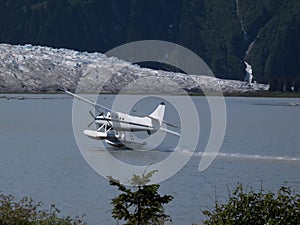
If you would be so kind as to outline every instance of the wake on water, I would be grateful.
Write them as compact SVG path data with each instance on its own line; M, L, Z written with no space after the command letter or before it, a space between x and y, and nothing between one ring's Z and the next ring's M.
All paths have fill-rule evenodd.
M277 156L261 155L253 155L237 153L225 153L219 152L217 155L218 158L228 158L239 159L258 160L279 161L283 161L298 162L300 163L300 157L281 156ZM205 154L211 154L209 153L199 152L195 152L193 153L189 151L185 150L181 151L185 154L194 154L191 156L197 157L201 157Z
M258 160L277 161L282 161L295 162L300 163L300 157L280 156L259 155L254 155L238 153L224 153L221 152L217 153L217 158L224 158L251 160ZM205 154L209 155L213 153L195 152L194 152L187 150L178 150L177 153L182 154L190 155L193 157L201 157ZM174 152L174 149L156 149L154 150L149 150L152 151L162 152L169 153ZM138 150L127 149L129 148L125 149L106 149L109 151L136 151L140 151ZM147 152L147 150L139 150L142 152Z

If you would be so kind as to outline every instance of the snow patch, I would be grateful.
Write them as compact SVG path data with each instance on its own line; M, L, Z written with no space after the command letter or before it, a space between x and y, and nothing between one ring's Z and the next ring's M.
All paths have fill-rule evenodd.
M28 44L23 46L19 45L0 44L0 92L29 92L54 91L58 88L64 87L70 90L74 91L80 82L80 91L91 92L106 92L117 93L126 87L126 91L159 93L161 92L173 94L183 89L189 92L199 92L200 90L210 92L217 92L220 90L227 93L247 92L261 90L268 90L269 85L259 84L254 84L250 88L247 82L232 80L219 79L211 76L199 75L189 75L178 73L153 70L144 68L119 59L115 57L108 57L103 54L95 52L95 53L80 52L68 49L56 49L48 47L34 46ZM178 85L171 85L173 81ZM141 82L146 77L152 79L145 79ZM132 85L131 83L139 85Z

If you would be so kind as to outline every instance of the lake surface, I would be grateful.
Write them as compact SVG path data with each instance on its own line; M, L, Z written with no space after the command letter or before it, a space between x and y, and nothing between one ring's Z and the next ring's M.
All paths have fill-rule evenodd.
M286 183L300 193L300 107L290 103L300 103L300 98L287 99L283 98L245 98L239 97L225 98L227 114L227 125L224 140L218 156L205 171L199 172L198 167L209 137L211 121L210 111L205 97L191 97L198 111L201 125L199 142L190 160L180 171L170 178L162 182L160 190L162 194L169 194L174 196L174 200L165 207L167 212L172 218L174 225L190 224L195 223L202 224L204 217L201 210L213 209L215 201L225 202L228 197L228 189L233 190L238 183L242 183L246 186L259 190L262 185L265 190L274 191ZM79 150L73 133L72 122L72 107L73 99L62 95L17 95L25 98L24 100L0 98L0 190L6 194L10 193L18 197L29 196L38 201L43 201L47 209L53 203L62 211L63 215L77 215L86 214L86 220L90 225L109 224L118 224L115 220L111 218L111 209L110 200L119 194L116 188L109 186L108 181L93 170L84 159ZM100 143L94 142L94 150L102 154L109 154L121 161L137 165L148 165L168 157L172 152L173 143L167 140L164 146L152 151L137 151L129 150L117 151L110 148L106 152ZM136 107L148 114L155 106L150 102L155 100L137 103ZM106 95L101 97L101 103L110 107L115 96ZM165 118L174 122L178 122L178 115L170 110L166 112ZM179 104L186 97L177 97L172 104ZM5 95L10 98L16 95Z

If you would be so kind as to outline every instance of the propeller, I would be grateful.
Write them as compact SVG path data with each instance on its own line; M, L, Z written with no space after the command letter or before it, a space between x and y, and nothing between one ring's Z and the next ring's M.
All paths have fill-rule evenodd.
M89 111L89 113L93 119L93 121L87 126L89 127L95 122L96 118L96 116L91 112L93 111ZM99 113L98 117L99 116L102 116L104 113L96 109Z
M95 122L96 118L94 114L90 111L89 112L89 113L93 119L93 120L89 125L88 123L88 128Z
M95 106L96 111L100 114L98 115L103 115L103 112L101 111L96 107Z

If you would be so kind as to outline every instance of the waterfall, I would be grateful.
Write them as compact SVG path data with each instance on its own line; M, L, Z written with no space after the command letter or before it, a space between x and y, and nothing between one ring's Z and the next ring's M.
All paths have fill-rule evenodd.
M250 83L252 83L253 80L252 67L248 62L244 61L244 62L246 66L245 70L246 74L245 75L244 80Z
M244 80L250 84L248 85L252 85L253 79L252 66L246 61L245 60L247 56L251 50L254 44L256 39L250 43L249 37L246 31L245 26L240 14L239 7L239 0L235 0L236 4L236 12L242 31L243 31L244 39L246 42L248 46L245 52L244 58L245 70Z
M245 29L245 27L243 21L240 16L239 7L239 0L236 0L236 13L239 20L239 22L241 26L242 32L243 30L244 38L247 42L248 40L248 35Z
M245 58L243 59L245 59L251 50L255 42L255 40L253 41L249 44L247 49L245 53Z

